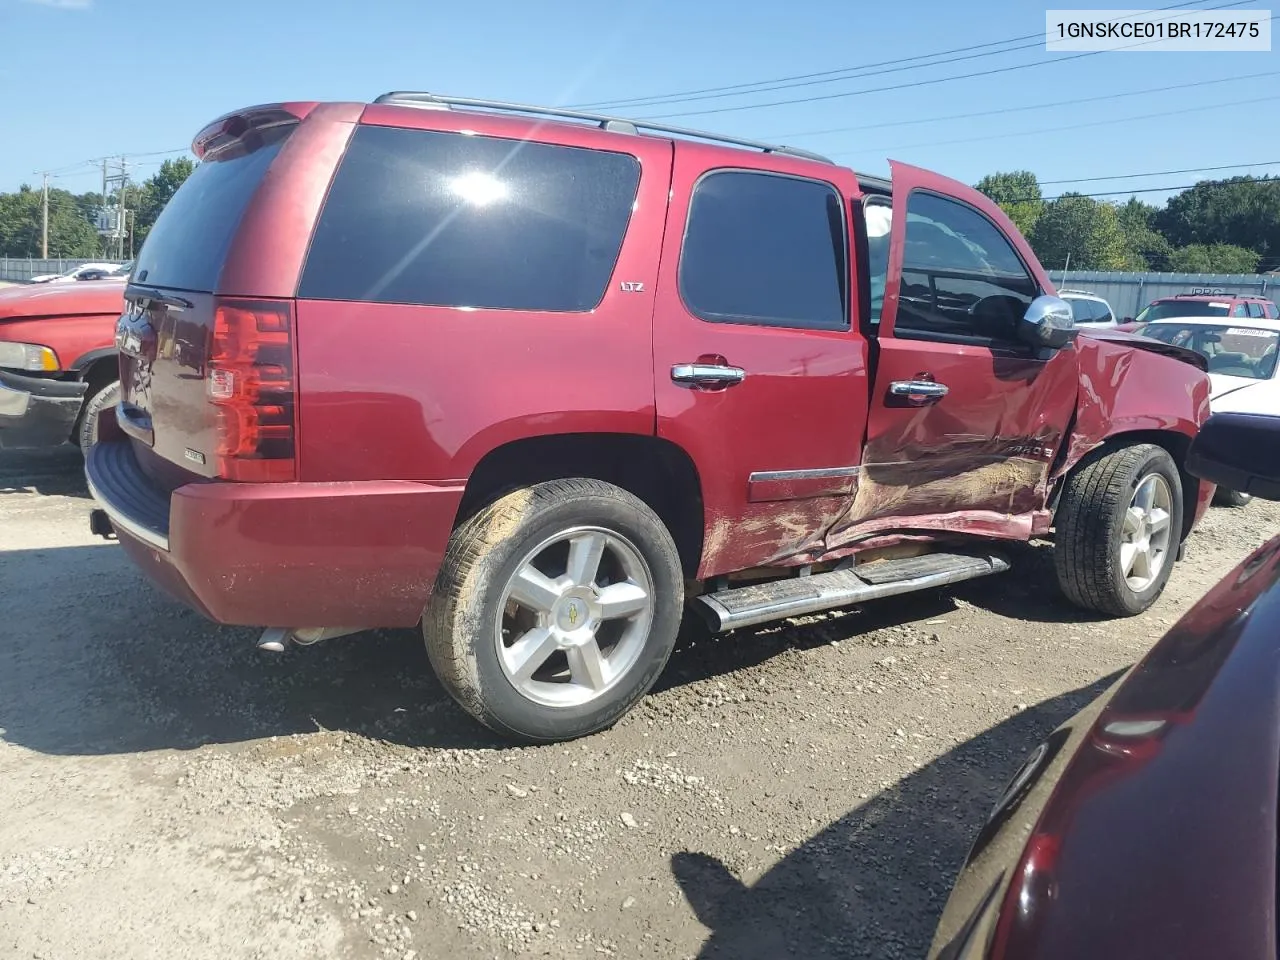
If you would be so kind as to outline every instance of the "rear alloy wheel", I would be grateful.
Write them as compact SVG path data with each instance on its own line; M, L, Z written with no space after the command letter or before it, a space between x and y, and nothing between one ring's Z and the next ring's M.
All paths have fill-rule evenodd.
M1236 507L1242 507L1248 504L1252 500L1252 495L1247 493L1231 490L1220 487L1216 491L1214 498L1214 503L1221 506Z
M1056 515L1055 564L1058 581L1066 597L1081 607L1118 616L1133 616L1146 610L1160 596L1171 572L1182 528L1182 489L1177 467L1165 449L1148 443L1116 450L1073 472L1068 478Z
M546 742L586 735L611 725L652 686L669 656L678 630L683 601L683 581L678 555L667 529L645 504L621 489L592 479L551 481L507 495L459 527L453 535L424 625L429 658L447 689L469 712L499 734L531 742Z

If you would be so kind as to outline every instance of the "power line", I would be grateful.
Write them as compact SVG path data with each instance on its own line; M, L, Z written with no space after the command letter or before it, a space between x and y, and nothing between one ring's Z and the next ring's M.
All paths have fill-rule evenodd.
M1186 173L1213 172L1225 170L1249 168L1260 166L1280 165L1280 160L1195 168L1190 168L1144 173L1057 180L1038 181L1042 186L1069 183L1081 183L1163 176Z
M1172 91L1280 75L1280 70L1251 75L1244 75L1165 86L1063 101L1002 108L936 117L906 119L819 130L766 135L760 139L775 142L783 142L794 138L932 123L974 118L1112 100L1155 93L1164 93Z
M1166 192L1180 192L1198 187L1207 188L1215 188L1234 185L1233 180L1221 180L1219 181L1202 181L1197 184L1188 184L1094 192L1085 193L1073 191L1051 197L1024 196L1020 197L1004 197L998 202L1005 203L1030 202L1042 201L1046 203L1072 197L1092 198ZM1267 181L1280 186L1280 179Z
M711 87L647 96L579 104L576 108L605 109L644 106L709 99L719 96L762 92L809 84L791 82L798 81L824 83L855 78L848 74L877 75L863 72L880 67L892 67L898 69L913 69L969 59L964 57L907 67L901 65L913 62L969 52L1044 37L1042 32L1030 34L908 57L831 69L814 73L792 75L765 80ZM1157 9L1158 12L1194 6L1199 0L1191 0ZM988 52L982 56L991 56L1041 45L1037 42L1026 46ZM1130 18L1116 18L1108 23Z
M979 136L884 147L865 147L855 151L836 152L833 156L849 156L875 152L930 148L940 146L1060 132L1161 117L1274 101L1280 98L1280 94L1271 96L1219 103L1144 114L1029 130L992 133Z
M607 108L633 108L670 105L720 99L754 93L761 93L833 83L849 79L858 79L961 62L1041 47L1044 42L1041 38L1033 42L998 50L975 53L941 59L928 63L906 64L901 61L891 61L881 69L868 69L855 73L821 79L801 80L795 82L779 83L773 82L755 89L702 94L698 96L686 96L629 103L605 104ZM918 57L905 59L923 59Z
M909 57L839 68L808 74L793 75L765 80L641 97L573 105L578 109L612 109L625 107L654 105L667 102L680 102L681 98L701 99L701 95L727 93L731 91L762 92L773 88L774 84L825 77L833 77L838 80L848 78L836 74L856 73L878 67L922 60L1028 40L1041 34L1032 34ZM923 64L920 66L931 66L936 64Z
M1159 40L1147 40L1110 50L1088 51L1048 60L1037 60L1025 63L962 74L958 74L879 87L757 103L717 107L666 114L653 115L641 118L647 120L668 119L735 112L779 106L834 100L874 93L901 90L960 80L1001 74L1095 56L1103 53L1147 45ZM1201 9L1210 11L1245 5L1246 0L1237 0L1233 2Z

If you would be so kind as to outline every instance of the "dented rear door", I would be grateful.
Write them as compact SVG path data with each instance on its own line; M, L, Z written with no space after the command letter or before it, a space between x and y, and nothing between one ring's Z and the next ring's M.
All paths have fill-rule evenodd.
M1048 473L1074 409L1078 391L1078 362L1073 346L1042 360L1015 339L1016 324L1033 298L1054 290L1027 244L995 204L963 184L896 162L893 166L893 211L884 301L876 332L879 344L861 472L851 512L829 533L828 549L878 530L924 529L1024 538L1047 529Z

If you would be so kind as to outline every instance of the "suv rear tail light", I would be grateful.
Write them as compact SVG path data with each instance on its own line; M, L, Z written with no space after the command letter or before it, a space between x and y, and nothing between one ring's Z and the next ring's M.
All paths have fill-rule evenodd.
M215 459L218 476L231 481L290 481L295 479L295 393L292 302L219 298L215 302L213 337L206 380L209 398L217 411Z

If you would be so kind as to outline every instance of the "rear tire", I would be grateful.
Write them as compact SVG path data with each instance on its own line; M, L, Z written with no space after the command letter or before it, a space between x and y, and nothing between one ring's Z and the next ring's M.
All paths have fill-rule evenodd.
M1169 578L1181 538L1183 509L1181 480L1176 466L1166 450L1154 444L1141 444L1118 449L1074 471L1068 478L1056 515L1055 567L1059 584L1067 598L1080 607L1120 617L1138 615L1150 607L1162 592Z
M87 452L98 440L97 424L99 413L118 404L120 386L118 381L110 381L91 395L83 408L78 425L76 438L82 451Z
M582 737L611 726L654 684L672 651L683 611L683 574L676 547L665 525L643 502L620 488L591 479L563 479L516 490L483 509L454 531L422 626L430 663L448 692L479 721L505 737L534 744Z
M1252 495L1243 492L1230 490L1219 487L1215 494L1213 502L1217 505L1237 508L1246 506L1252 500Z

